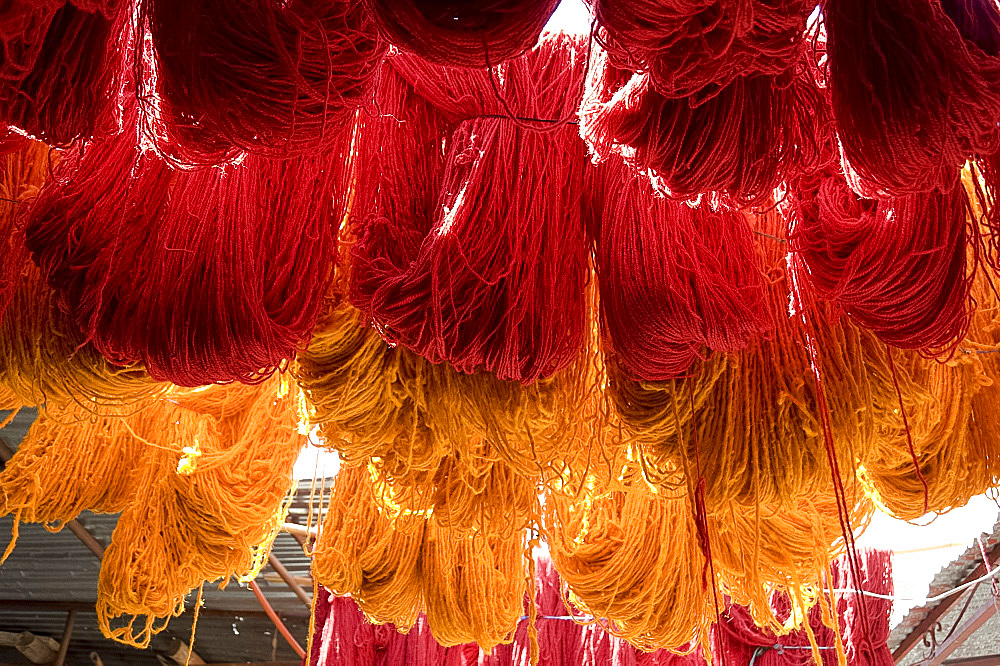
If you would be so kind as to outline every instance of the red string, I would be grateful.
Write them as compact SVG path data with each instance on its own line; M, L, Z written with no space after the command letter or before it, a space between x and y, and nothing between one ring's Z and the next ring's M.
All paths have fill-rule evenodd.
M121 51L127 42L126 34L131 18L130 3L123 0L97 0L93 2L33 2L29 0L14 0L3 7L0 26L0 119L50 144L65 145L77 139L111 135L120 129L117 108L123 83Z
M907 440L909 450L914 466L914 470L917 477L924 489L924 500L923 513L926 514L929 510L929 486L922 472L920 462L917 456L913 441L908 419L900 388L898 374L892 353L892 348L887 345L886 350L889 365L891 370L893 382L897 397L900 411Z
M804 46L803 37L808 16L814 5L807 0L658 0L587 0L594 9L601 30L600 39L615 66L633 71L648 72L652 87L661 95L670 98L711 97L739 77L759 74L776 75L786 71L799 57Z
M848 171L857 173L851 184L864 196L911 194L936 187L949 189L956 183L960 166L975 154L995 152L999 140L997 122L1000 118L1000 11L992 0L829 0L822 6L828 38L830 84L838 134Z
M598 160L618 153L639 173L649 174L657 188L672 197L689 198L712 192L723 192L738 205L766 201L788 171L811 167L819 157L815 140L815 126L822 113L821 97L810 77L792 72L776 75L764 74L735 78L708 99L697 103L690 99L671 99L658 93L648 72L628 77L626 73L615 69L608 58L602 58L592 70L588 93L581 109L581 133Z
M829 173L808 185L803 178L786 210L793 218L792 246L806 269L802 286L823 299L834 301L858 323L869 329L890 345L933 353L951 351L963 339L970 323L972 281L967 268L966 192L959 186L946 193L937 191L878 201L859 199L838 174Z
M349 135L339 153L285 161L247 158L242 164L190 172L174 171L153 153L143 153L136 145L135 124L128 133L69 152L26 214L27 243L37 263L86 336L104 355L117 362L142 361L152 377L187 386L233 381L258 382L291 359L312 331L331 272L334 231L342 215L346 186L343 170Z
M336 142L360 105L366 102L386 47L378 37L374 22L362 3L351 0L213 0L141 0L138 24L147 26L153 47L138 75L149 134L166 157L182 165L213 165L232 159L242 152L273 156L323 153Z
M614 159L593 170L592 185L587 189L597 199L589 209L596 219L590 226L595 239L597 272L600 289L601 327L610 349L634 378L656 381L674 378L686 373L705 347L718 351L736 351L745 347L752 338L773 328L764 294L764 278L759 268L750 227L744 213L709 204L685 205L655 195L647 180L631 175L621 162Z
M359 181L355 225L359 238L352 250L352 302L375 321L389 341L404 345L434 362L446 361L462 372L489 371L504 379L529 383L563 369L578 356L586 332L584 294L587 277L587 248L581 210L584 149L572 126L534 130L498 117L501 108L485 71L442 68L405 53L391 59L393 73L387 73L379 97L380 115L366 120L357 147L368 168ZM583 40L560 35L548 37L533 51L502 66L499 76L504 101L522 118L564 118L576 108L585 65Z
M381 32L393 44L438 65L477 68L491 67L519 56L535 46L543 29L559 4L559 0L481 0L474 2L459 0L364 0L370 9Z

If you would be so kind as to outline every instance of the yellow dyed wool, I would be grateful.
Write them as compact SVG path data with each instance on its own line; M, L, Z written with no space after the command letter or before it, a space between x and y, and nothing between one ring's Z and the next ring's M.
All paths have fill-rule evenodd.
M137 498L122 514L102 563L97 606L101 631L118 641L145 647L153 634L162 629L170 617L182 611L186 594L203 583L219 580L224 587L232 576L245 580L253 578L261 568L287 512L287 500L294 485L292 467L307 438L298 431L297 396L293 385L279 375L258 386L227 385L192 389L176 389L134 417L133 431L151 453Z
M711 589L703 585L706 561L701 549L687 494L666 495L656 492L640 478L634 478L625 490L582 498L577 501L557 495L547 498L545 504L545 528L553 563L571 593L570 599L580 610L597 618L606 618L609 631L642 649L682 649L689 643L707 640L709 627L716 617Z
M18 522L41 523L53 531L61 529L66 522L75 518L84 510L100 513L118 513L131 502L136 491L136 484L148 453L143 445L134 438L124 422L118 419L100 417L63 424L42 414L32 425L13 456L0 473L0 515L14 514L14 534L1 563L15 546Z
M769 300L775 327L771 335L750 341L745 350L727 354L714 353L693 368L691 377L661 382L637 382L623 375L609 358L609 393L628 435L636 447L648 479L669 491L682 487L688 474L706 481L705 501L708 513L726 512L733 501L751 509L759 504L779 506L822 491L830 481L829 461L819 413L811 355L806 345L809 334L818 352L818 361L830 412L833 439L842 476L850 480L857 454L866 449L875 433L874 405L887 396L892 388L870 380L870 366L882 367L885 358L871 352L874 336L831 314L821 306L802 314L788 314L790 288L782 254L770 238L759 241L763 270L769 277ZM784 235L781 219L775 214L756 218L758 226L770 236Z
M588 405L587 392L596 392L588 379L591 359L585 357L570 371L528 387L481 374L465 375L444 364L434 365L401 347L389 347L374 328L362 326L357 311L343 301L331 309L296 365L296 375L309 400L311 418L329 445L338 451L348 467L371 464L377 475L376 499L387 506L400 505L413 512L432 513L442 527L509 533L536 519L534 509L538 482L565 485L574 468L570 461L583 455L591 428L581 411Z
M527 589L527 562L525 558L525 532L521 531L504 537L462 534L453 530L441 529L429 523L424 535L421 557L426 616L435 641L445 646L474 642L488 653L497 645L511 641L524 610L524 600Z
M421 517L410 514L388 515L385 509L376 503L370 472L363 468L342 468L335 479L320 537L313 554L312 573L317 581L338 595L350 595L369 619L377 623L392 623L404 631L413 626L423 608L422 576L420 558L425 522Z
M823 491L796 499L791 505L778 508L763 506L751 509L733 504L728 511L720 513L709 520L713 562L720 589L736 603L748 607L756 624L780 634L800 627L775 616L770 596L775 590L787 593L793 608L793 619L803 620L812 606L821 600L819 595L832 562L847 551L832 482ZM848 486L845 490L847 504L852 508L847 518L856 537L868 527L874 508L858 487Z
M83 344L76 327L60 309L52 289L45 283L36 267L32 264L26 269L5 316L0 324L0 385L13 394L21 405L34 406L60 420L87 419L95 415L127 415L141 409L145 402L166 390L166 384L152 380L140 364L114 365L88 344Z

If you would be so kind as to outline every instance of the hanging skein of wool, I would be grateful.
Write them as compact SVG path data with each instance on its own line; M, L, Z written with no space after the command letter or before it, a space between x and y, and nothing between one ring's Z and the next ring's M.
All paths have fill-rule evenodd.
M441 65L475 68L491 67L518 57L535 46L546 24L559 4L559 0L489 0L477 3L457 2L453 0L365 0L381 32L393 45L413 53L430 62Z
M497 645L511 640L522 615L526 586L526 571L524 531L504 537L490 537L483 535L461 535L451 530L437 528L430 521L424 533L421 563L426 615L430 629L437 642L447 647L475 641L487 654Z
M5 560L15 546L19 522L42 523L48 530L57 531L85 510L101 513L119 513L130 504L135 493L136 471L143 467L147 451L131 434L123 421L117 418L98 418L94 420L63 424L42 413L33 423L15 453L0 472L0 515L14 514L14 529L11 541L0 561Z
M0 130L0 253L4 258L0 266L0 323L3 322L4 313L20 282L28 256L24 244L23 233L15 223L19 207L35 196L47 177L50 168L58 159L46 145L21 136L9 128Z
M778 506L828 487L830 472L802 321L788 314L789 284L785 269L785 248L777 239L785 237L785 222L775 213L755 217L754 228L763 234L757 242L762 269L768 277L767 306L776 327L770 337L752 341L744 351L714 355L694 366L688 377L662 382L638 382L625 375L610 358L608 393L626 429L627 438L639 446L640 460L649 481L668 489L684 484L684 478L704 478L707 513L725 512L733 501L747 508L769 503ZM835 317L826 308L819 311L814 343L822 352L822 371L827 388L838 458L843 469L853 471L855 455L868 445L875 433L875 423L869 413L870 404L896 398L891 386L870 381L868 366L885 367L884 349L871 334Z
M770 629L757 626L747 610L739 605L729 604L721 622L714 627L711 645L715 658L730 664L754 663L769 666L813 665L834 666L845 656L847 664L863 664L873 666L888 666L894 662L887 644L892 602L847 590L862 590L871 594L891 596L893 592L891 555L889 551L867 550L861 553L861 580L855 582L843 557L833 562L828 575L829 587L844 591L836 596L836 608L827 608L830 602L828 598L808 614L809 630L803 627L781 636ZM775 615L786 617L791 613L791 601L785 594L774 594L771 603ZM827 626L835 618L827 617L831 609L835 615L838 632ZM838 633L843 642L843 654L839 655ZM821 650L815 653L811 648L813 640ZM798 649L786 649L791 645Z
M446 361L463 373L488 371L503 379L529 384L569 366L579 355L586 335L584 294L587 277L587 247L581 216L584 149L572 126L560 121L571 117L578 105L585 61L583 40L561 34L546 36L534 51L501 66L494 82L494 72L441 68L401 52L389 62L434 109L454 123L452 130L438 135L428 123L403 123L389 109L399 84L381 86L379 106L384 114L366 122L358 142L359 154L371 160L370 176L358 182L358 206L353 224L359 238L352 251L351 301L380 327L387 339L407 347L435 363ZM432 198L423 202L411 188L411 173L423 171L430 175L413 175L419 193ZM392 137L421 132L397 143ZM428 187L427 178L439 175L436 186Z
M819 601L817 590L832 562L846 550L832 480L828 480L826 486L811 494L797 497L781 506L742 507L734 504L710 519L713 563L718 576L720 587L731 600L747 608L756 625L778 633L785 631L786 618L776 616L769 603L775 589L788 594L791 606L801 619ZM850 523L858 535L865 531L875 508L854 484L845 484L848 495Z
M745 347L750 339L770 329L770 314L766 307L763 278L757 263L750 227L743 213L712 207L706 200L695 206L670 201L653 193L649 181L631 174L617 158L597 168L595 176L601 194L594 215L597 271L600 287L601 322L609 352L614 353L625 370L640 380L666 380L685 374L704 349L732 352Z
M167 386L151 379L141 364L114 365L100 354L92 344L86 343L69 317L59 306L55 295L34 265L29 263L25 269L6 315L0 323L0 384L16 397L17 406L33 406L61 421L89 419L94 415L127 415L144 408L146 401L162 392Z
M904 195L939 188L949 191L958 180L960 166L977 153L992 154L1000 146L997 125L1000 102L1000 10L992 0L896 0L874 3L863 0L831 0L823 5L833 109L846 169L858 177L851 182L863 196Z
M967 194L960 185L947 192L935 191L876 201L858 198L841 175L832 171L811 179L802 179L784 206L792 228L791 239L800 284L822 299L832 301L860 325L874 332L883 342L896 347L919 350L932 354L952 351L967 332L972 306L970 295L972 280L967 267Z
M530 386L500 380L487 374L463 375L446 364L432 364L401 346L388 346L375 329L361 325L359 313L346 302L332 303L315 330L310 346L300 354L293 370L310 406L310 422L318 426L323 439L349 466L366 465L372 459L379 478L396 502L420 512L435 506L435 519L450 522L462 515L476 523L484 512L445 511L445 504L458 507L478 500L486 512L516 510L519 521L500 521L490 529L515 530L536 502L535 480L571 476L568 460L582 456L588 429L584 412L588 390L585 359L577 362L574 367ZM487 486L499 490L505 501L490 501ZM381 499L387 494L380 489L376 494Z
M4 7L4 16L0 18L0 39L3 43L4 58L0 65L0 119L52 145L66 145L77 139L111 135L119 130L117 107L123 83L122 50L131 16L130 3L122 0L36 2L32 0L13 0Z
M136 499L122 514L102 563L97 606L99 623L105 636L142 648L175 615L183 611L185 596L200 583L218 580L223 587L233 575L243 580L252 579L266 562L267 553L285 517L288 496L295 482L290 472L307 438L298 432L297 397L285 379L275 378L257 387L215 386L189 391L178 390L160 401L160 409L146 409L130 420L137 438L148 445L149 459Z
M738 205L765 201L787 172L810 167L821 158L814 138L815 128L823 113L820 93L808 76L793 70L779 75L760 74L736 78L699 105L687 99L672 99L657 92L647 71L632 75L626 70L616 70L606 54L598 50L580 113L580 130L596 162L621 156L633 171L649 176L657 189L674 198L693 198L708 192L721 192Z
M964 354L945 363L923 358L914 353L893 353L895 374L884 375L880 380L891 386L898 381L901 399L895 395L881 405L879 416L880 434L860 459L859 476L873 500L883 510L903 520L914 520L929 512L942 512L965 505L972 497L985 492L997 483L998 471L973 438L978 434L970 426L974 397L990 383L977 354Z
M333 233L345 201L349 133L341 137L341 151L283 161L249 157L240 164L189 172L175 171L160 158L137 147L135 127L112 140L95 142L65 157L53 180L35 201L26 218L27 243L35 259L84 334L101 353L117 363L143 362L152 377L184 386L233 381L258 382L289 361L309 335L318 315L332 268Z
M188 165L218 165L238 156L240 152L281 157L325 152L337 144L356 111L367 99L386 48L364 3L347 0L297 0L282 3L271 0L224 0L208 3L197 0L142 0L139 12L140 25L146 24L153 50L147 56L140 83L140 99L148 96L153 100L146 113L154 141L167 158Z
M313 552L312 576L336 595L350 595L369 619L376 623L392 623L406 632L413 626L424 605L423 598L421 560L425 521L417 516L408 515L390 516L376 504L370 476L367 468L342 468L335 479L320 537Z
M580 501L554 494L547 498L544 509L546 516L545 527L553 563L571 592L570 602L582 612L600 618L610 632L645 650L664 648L677 650L708 635L708 629L715 616L711 591L704 589L702 575L705 564L690 504L685 496L668 497L655 493L639 478L624 491L617 491L601 496L589 496Z
M672 98L707 98L739 77L757 74L779 74L788 70L803 51L807 18L814 7L805 0L730 2L723 0L697 0L693 2L670 0L651 2L640 0L588 0L602 29L599 39L616 67L649 73L651 84L660 94Z
M457 533L506 538L538 522L538 490L536 479L519 474L501 459L492 447L484 445L471 449L463 447L444 457L435 473L404 479L388 479L376 457L371 463L377 503L390 509L397 507L405 511L425 515L433 525Z

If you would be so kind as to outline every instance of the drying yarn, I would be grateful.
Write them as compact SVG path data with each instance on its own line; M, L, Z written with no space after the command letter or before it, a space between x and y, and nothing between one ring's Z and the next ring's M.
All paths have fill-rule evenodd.
M647 180L630 173L617 158L596 167L593 180L600 199L592 209L596 223L587 225L593 230L600 293L601 323L607 348L630 375L641 380L665 380L684 375L704 350L735 351L744 348L753 337L769 330L771 323L765 300L764 277L759 269L749 223L744 213L710 205L707 200L691 206L656 195Z
M527 526L537 514L537 482L562 485L582 483L579 460L587 455L589 426L586 414L590 378L584 374L586 363L529 386L503 381L487 374L463 375L446 364L432 364L402 347L389 347L374 328L362 326L358 312L342 301L322 317L308 349L300 355L293 369L309 405L310 417L326 445L336 450L346 466L370 466L376 483L375 496L380 504L426 514L439 526L503 536Z
M474 3L451 0L365 0L381 33L394 45L436 64L461 67L480 68L495 66L519 56L536 45L543 29L559 4L559 0L490 0Z
M484 535L463 535L451 530L437 528L429 522L424 534L421 564L427 620L436 641L445 647L475 641L487 654L498 644L511 641L523 612L527 571L523 531L504 537L491 537Z
M822 307L811 313L815 324L808 330L800 315L789 315L790 286L784 264L784 221L774 212L754 217L754 228L762 233L757 242L758 261L769 283L764 297L775 327L771 335L751 341L745 350L711 356L695 364L688 376L660 382L638 382L617 368L613 357L608 360L609 396L625 428L627 437L639 447L638 454L650 482L668 489L686 484L687 479L704 478L707 513L726 511L733 502L751 508L763 503L778 506L828 487L831 473L823 436L810 355L806 347L807 331L821 352L820 365L826 388L840 468L853 471L855 455L869 444L876 427L868 409L878 395L885 400L895 397L892 386L869 381L869 365L885 366L884 348L875 337Z
M395 92L407 86L387 73L378 102L383 114L363 123L357 151L370 166L368 177L359 178L353 224L359 238L352 251L351 301L378 325L387 340L407 347L434 363L446 361L461 372L489 371L501 379L531 383L567 367L579 356L585 338L584 289L587 277L587 248L581 217L583 147L570 125L545 121L567 119L578 105L585 58L582 40L563 34L547 37L533 51L500 67L499 72L442 68L402 53L390 59L390 67L398 71L433 108L408 103L395 111L392 100L410 101L414 95ZM425 118L441 113L451 120L443 124Z
M814 137L816 124L822 116L821 95L812 79L793 70L779 75L761 74L737 77L701 103L667 97L657 91L648 72L631 74L626 70L616 70L607 54L597 51L580 113L581 132L596 162L620 155L635 172L649 176L657 189L674 198L693 198L709 192L723 193L737 205L766 201L786 173L809 166L819 159Z
M425 521L418 516L408 515L392 516L376 504L371 480L367 468L342 468L335 479L320 537L313 552L312 575L322 585L339 595L350 595L369 619L376 623L391 623L405 631L413 627L423 606L421 558Z
M555 495L548 497L545 504L545 528L553 563L571 593L570 602L582 612L601 619L610 632L645 650L662 648L678 650L705 637L715 616L711 591L704 586L702 575L705 561L687 496L669 497L655 493L639 478L625 490L575 501Z
M0 562L8 556L14 547L20 522L41 523L48 529L57 531L85 510L101 513L116 513L125 509L132 501L136 491L137 471L143 467L147 451L131 434L126 424L118 418L98 418L63 424L42 413L35 421L11 458L0 472L0 515L14 515L14 535Z
M4 57L0 64L0 118L49 144L66 145L77 139L111 135L119 129L118 107L124 80L123 50L131 17L131 4L123 0L99 0L95 2L14 0L5 4L0 23L0 36Z
M349 135L342 136L342 149L316 156L280 161L250 156L240 164L189 172L175 171L160 158L137 147L135 127L113 139L93 143L64 157L53 179L34 203L27 218L27 245L83 334L100 352L116 363L143 362L152 377L184 386L233 381L258 382L289 361L308 337L317 317L332 269L335 232L345 200Z
M759 74L779 74L788 70L802 53L807 19L813 6L805 0L751 1L707 0L682 1L674 0L587 0L595 12L601 42L616 67L649 73L651 84L660 94L670 98L708 98L740 76Z
M972 280L967 263L967 194L959 184L946 193L938 190L876 201L859 198L837 171L827 171L810 178L801 178L784 205L791 227L791 241L800 287L811 290L816 297L834 302L859 325L868 329L889 345L931 353L951 352L966 335L972 308L970 296Z
M135 501L123 512L102 563L97 602L98 622L105 636L138 647L148 646L151 636L164 628L171 618L183 611L186 594L203 583L218 580L223 588L233 576L245 581L253 578L266 563L268 551L285 518L289 493L293 489L292 467L307 438L298 431L297 394L286 378L276 377L255 388L238 385L208 387L186 391L177 389L152 408L140 412L130 423L136 438L145 445L149 460L135 488Z
M302 154L323 154L337 143L357 110L367 99L386 48L365 5L351 0L224 0L207 3L200 0L141 0L138 24L147 26L153 53L146 53L139 83L149 133L161 152L172 161L188 165L213 165L236 158L242 152L281 157Z
M823 5L832 102L845 168L856 176L851 182L863 196L904 195L940 188L949 191L958 180L960 167L972 156L996 152L1000 138L996 129L1000 104L1000 8L991 0L891 0L883 3L864 0L831 0Z
M20 207L34 197L45 181L50 169L58 160L58 156L44 144L23 137L10 128L4 128L0 133L0 253L3 257L0 267L0 323L3 322L4 313L20 282L28 257L24 244L24 235L16 221Z

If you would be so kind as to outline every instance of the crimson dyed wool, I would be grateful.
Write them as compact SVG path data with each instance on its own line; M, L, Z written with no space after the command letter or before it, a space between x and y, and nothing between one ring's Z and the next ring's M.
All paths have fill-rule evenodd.
M850 183L864 196L904 195L936 188L948 189L957 183L960 165L975 154L996 152L998 143L997 121L1000 117L1000 11L993 0L830 0L823 5L833 106L846 169L857 173Z
M535 666L531 661L527 619L520 621L512 644L497 646L489 656L473 643L444 648L434 640L425 617L421 616L408 634L400 634L393 625L372 625L350 597L338 597L320 586L316 602L311 655L305 666L394 666L398 664L460 666ZM704 666L705 662L699 655L679 656L663 650L646 653L611 635L598 625L583 626L572 621L563 600L561 580L547 557L536 557L536 594L539 658L537 666Z
M386 47L379 38L373 21L363 3L350 0L213 0L141 0L140 25L145 21L152 40L152 54L147 54L141 85L155 88L154 94L140 90L140 99L152 98L146 109L149 130L159 149L170 159L189 165L221 164L243 152L272 156L323 153L337 141L358 107L365 102Z
M964 189L958 186L946 193L936 191L877 201L858 198L840 174L829 171L812 178L803 178L783 206L792 228L793 265L802 279L799 284L823 299L835 302L859 324L873 331L882 341L894 346L933 353L954 348L968 329L972 308L970 293L972 282L967 266L967 201Z
M803 627L783 636L776 636L755 626L747 609L736 605L729 605L720 622L713 630L712 643L714 658L720 663L738 665L753 663L760 666L810 666L816 663L807 632ZM835 611L847 664L871 666L889 666L895 662L888 647L892 601L868 596L852 591L836 595ZM891 555L890 551L868 550L860 553L861 565L860 580L853 580L845 558L838 558L831 567L830 585L836 590L858 590L888 596L893 594ZM839 663L836 633L823 623L822 610L817 606L809 614L809 624L820 652L821 666L834 666ZM790 607L787 597L775 594L771 604L780 616L789 617Z
M28 212L26 221L27 243L35 260L87 338L107 357L115 362L143 361L153 377L188 387L230 381L257 382L291 358L311 333L331 271L334 231L342 213L344 193L343 155L336 151L321 156L282 161L248 157L242 164L190 172L174 171L159 157L136 147L136 127L132 131L69 153Z
M508 108L522 118L568 119L578 105L585 61L583 41L566 35L546 37L535 50L500 67L496 81L488 71L443 68L404 53L390 59L392 73L378 95L381 115L365 120L357 148L368 169L358 180L354 228L359 238L352 250L351 302L372 319L390 342L402 344L433 362L447 361L462 372L490 371L502 379L530 383L568 366L580 353L586 331L584 293L587 276L587 246L581 212L584 148L572 126L565 123L532 122L505 116Z
M686 373L705 348L721 351L735 351L744 348L750 338L771 329L764 288L764 278L756 257L751 229L744 213L714 206L704 199L697 206L675 202L654 194L648 180L631 174L618 159L593 170L598 200L591 209L597 219L591 227L595 237L597 273L600 287L601 327L610 351L633 378L654 381L670 379Z
M559 4L559 0L482 0L473 3L466 0L364 0L370 9L381 32L392 44L437 64L477 68L493 66L522 55L536 44L544 27Z
M0 41L3 55L0 59L0 119L49 144L65 145L79 138L110 135L118 130L117 108L123 83L122 51L131 15L130 4L124 0L103 0L66 2L54 1L10 0L0 12Z
M625 72L615 69L608 57L599 55L588 85L587 93L580 112L581 132L597 161L620 155L637 172L650 175L657 188L672 197L687 198L710 192L723 192L738 205L766 200L788 170L809 168L818 158L814 137L816 120L822 112L821 96L812 80L800 73L764 74L736 78L699 104L690 99L671 99L657 92L650 73L638 73L628 78Z
M785 72L799 57L803 49L806 21L815 4L804 0L587 0L594 10L598 25L602 28L600 39L615 66L633 71L648 73L651 87L667 98L710 97L739 77L760 74L776 75Z

